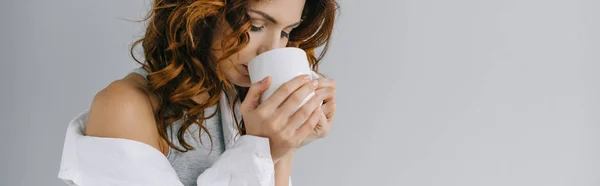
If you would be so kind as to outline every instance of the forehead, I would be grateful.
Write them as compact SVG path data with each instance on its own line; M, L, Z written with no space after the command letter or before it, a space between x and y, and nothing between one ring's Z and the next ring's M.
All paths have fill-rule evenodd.
M305 0L255 0L249 2L249 8L255 10L261 11L269 15L275 19L282 24L287 24L285 25L292 24L298 22L301 18L304 6Z

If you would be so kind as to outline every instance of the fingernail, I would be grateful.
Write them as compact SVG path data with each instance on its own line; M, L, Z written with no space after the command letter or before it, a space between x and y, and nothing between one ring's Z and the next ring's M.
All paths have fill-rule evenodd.
M268 76L266 77L262 80L259 82L262 84L266 83L266 82L268 78Z
M312 84L315 88L316 86L317 88L318 82L317 80L313 80L312 83Z

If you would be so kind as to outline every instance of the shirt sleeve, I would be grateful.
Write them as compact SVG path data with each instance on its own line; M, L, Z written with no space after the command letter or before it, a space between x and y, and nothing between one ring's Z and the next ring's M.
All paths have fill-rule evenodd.
M247 135L245 135L240 137L233 147L225 151L213 165L212 167L204 171L197 179L197 185L200 186L268 186L274 186L274 166L270 152L269 138Z

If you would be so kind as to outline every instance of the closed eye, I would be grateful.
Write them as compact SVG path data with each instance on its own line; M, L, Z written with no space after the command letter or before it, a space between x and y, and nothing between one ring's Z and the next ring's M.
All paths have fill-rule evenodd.
M256 32L264 30L264 26L256 27L258 26L251 25L251 29L249 30Z
M263 31L265 27L263 26L257 27L259 26L252 25L251 26L250 30L253 32L259 32ZM282 31L281 33L281 37L284 38L289 39L290 37L290 33Z

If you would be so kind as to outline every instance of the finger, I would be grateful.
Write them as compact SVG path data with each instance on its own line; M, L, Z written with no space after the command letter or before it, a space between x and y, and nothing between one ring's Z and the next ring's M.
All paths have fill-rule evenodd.
M335 113L335 102L328 102L324 104L321 106L321 110L322 108L324 115L325 113L326 118L332 118Z
M240 110L244 111L253 110L257 108L259 104L260 98L260 97L269 87L271 83L271 79L269 75L262 80L251 84L251 85L247 93L243 103L240 106Z
M320 113L319 116L319 120L315 129L317 129L319 130L315 130L316 134L319 138L323 138L324 137L329 133L331 126L330 121L329 123L328 119L324 113Z
M322 97L322 101L325 103L334 102L335 100L335 88L328 87L326 88L317 89L315 92L315 95L319 95Z
M311 116L312 112L316 109L320 109L320 105L323 99L326 95L320 94L315 94L308 102L301 107L293 114L289 120L289 123L299 124L303 123ZM279 114L280 110L278 110L278 115L285 115L283 114ZM286 113L288 112L286 111L282 111Z
M317 90L325 88L332 88L334 92L334 96L335 95L336 85L336 81L330 78L319 78L319 85L317 88ZM334 101L335 96L324 100L324 103L330 102Z
M285 83L280 86L270 97L265 100L263 105L268 109L270 110L274 110L280 106L291 94L303 85L311 80L313 78L309 75L300 75Z
M298 128L292 125L288 125L287 131L288 130L295 131L294 138L295 141L296 139L299 143L297 144L299 144L309 135L314 132L314 129L322 115L322 111L321 109L317 107L312 113L307 121L305 122Z
M309 95L314 92L318 82L317 80L313 80L312 82L305 83L304 85L293 93L284 101L280 107L279 107L277 112L281 114L286 114L283 116L289 117L298 106L300 106ZM314 110L314 108L310 110ZM314 98L314 93L313 96Z
M336 88L336 84L335 80L334 80L330 78L318 78L319 87L318 85L317 89L324 88Z

